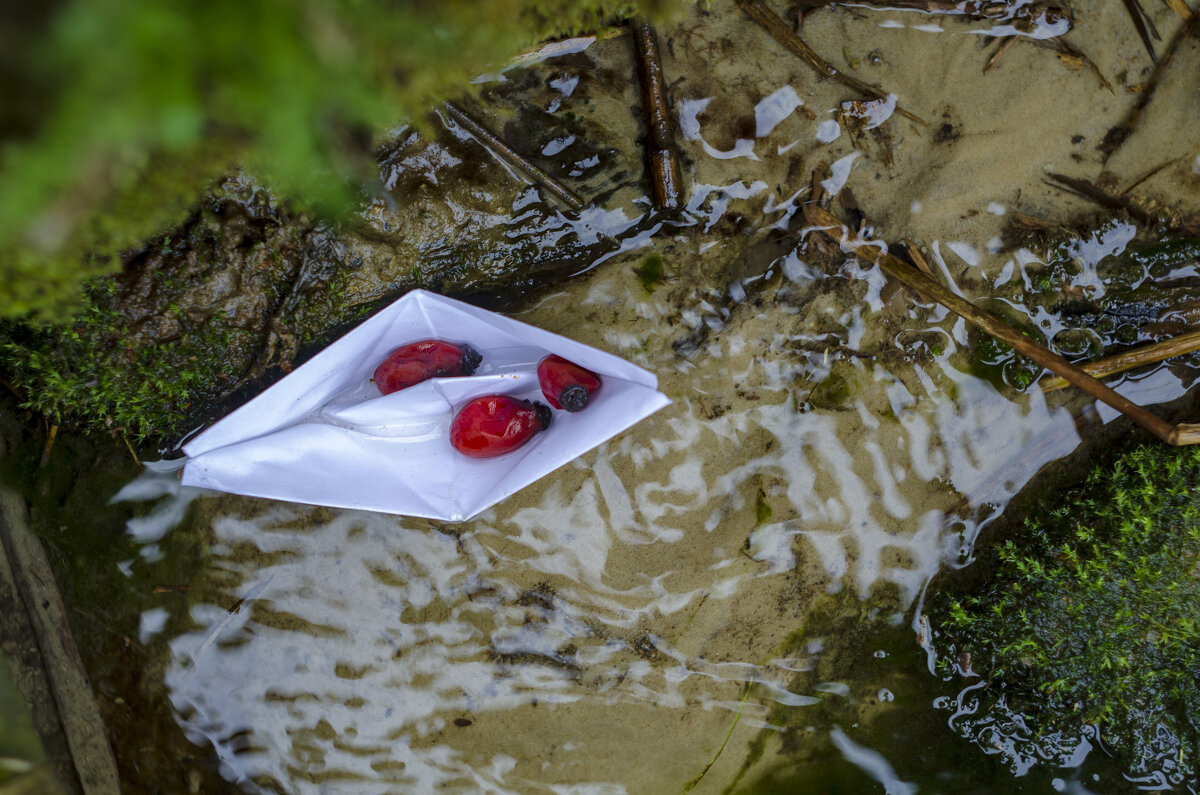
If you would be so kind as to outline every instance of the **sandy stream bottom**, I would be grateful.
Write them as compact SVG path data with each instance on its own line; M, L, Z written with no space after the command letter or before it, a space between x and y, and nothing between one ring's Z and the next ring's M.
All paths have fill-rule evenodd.
M820 81L729 3L719 1L660 32L691 193L685 223L629 243L617 255L518 313L519 319L618 354L656 373L673 405L473 520L456 525L175 490L160 511L193 505L187 521L212 533L210 556L196 576L221 590L224 598L143 614L141 639L165 659L162 680L189 738L218 749L226 775L250 791L325 792L677 792L706 768L741 708L736 729L695 792L723 792L737 777L776 704L803 710L828 697L866 698L878 683L832 681L811 692L791 692L788 684L839 639L790 640L816 599L829 592L889 593L900 623L938 567L967 558L980 517L968 505L1004 502L1043 465L1079 443L1069 407L998 389L962 370L968 330L958 319L888 288L878 272L849 264L829 276L796 256L803 191L817 162L833 163L882 237L919 240L945 280L982 287L1023 274L1030 262L999 242L1011 211L1062 221L1095 208L1044 183L1048 171L1095 178L1102 167L1096 144L1127 114L1152 66L1120 4L1079 1L1071 39L1115 86L1111 94L1088 69L1072 69L1049 50L1021 40L984 76L983 23L909 13L842 9L811 14L803 37L836 65L898 94L900 104L931 123L924 129L895 115L877 131L853 133L837 123L839 102L856 98L832 81ZM1197 47L1188 45L1136 135L1107 166L1124 185L1169 162L1137 189L1194 213L1200 203L1200 158L1194 89ZM530 67L562 87L554 113L580 113L631 163L640 163L636 87L610 75L632 75L626 36ZM632 218L646 211L637 181L613 192L605 208ZM664 280L649 291L636 270L650 251L663 256ZM1147 3L1167 41L1180 21L1163 5ZM1184 387L1159 372L1154 398L1175 397ZM741 783L778 764L774 742ZM226 609L238 597L250 597L236 615Z

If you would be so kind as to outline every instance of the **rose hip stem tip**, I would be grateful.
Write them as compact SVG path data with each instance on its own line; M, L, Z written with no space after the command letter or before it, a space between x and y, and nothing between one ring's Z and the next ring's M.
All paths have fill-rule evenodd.
M551 407L577 413L588 405L592 393L600 389L602 381L599 375L555 354L549 354L539 362L537 370L539 384L546 399Z
M465 375L473 375L482 361L482 357L480 353L470 345L465 344L461 346L462 352L462 367Z
M470 346L437 339L427 339L408 343L392 350L374 371L372 379L382 394L387 395L433 378L472 375L482 360L481 354Z
M532 401L539 420L542 430L546 430L550 425L552 421L552 412L549 406L537 401Z
M561 391L558 397L560 403L565 410L569 412L579 412L589 404L590 394L586 388L580 385L576 384L567 387Z

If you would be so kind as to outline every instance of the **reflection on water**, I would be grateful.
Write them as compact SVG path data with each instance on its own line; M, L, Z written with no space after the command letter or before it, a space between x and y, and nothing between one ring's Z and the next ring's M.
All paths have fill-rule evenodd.
M1072 415L1034 390L1021 396L968 373L969 333L960 319L892 290L878 271L847 260L828 270L812 263L796 214L811 174L793 160L811 146L832 165L827 193L863 183L877 166L858 155L828 111L778 76L758 97L681 96L676 106L694 170L687 210L668 235L646 221L646 199L613 171L619 158L605 149L597 165L617 186L605 206L574 215L524 212L537 190L523 191L505 214L455 208L464 231L506 229L514 244L550 248L561 238L614 242L587 274L518 315L528 322L607 349L655 372L674 405L469 522L456 525L179 490L168 472L150 470L118 497L159 503L131 532L147 546L139 565L154 566L156 543L167 531L209 535L207 558L197 562L195 597L172 621L160 607L143 614L141 638L167 658L164 684L187 736L221 755L224 775L250 791L333 792L461 791L590 793L674 791L707 770L696 791L723 791L762 751L755 738L788 731L776 721L780 709L812 710L815 729L860 776L893 792L916 792L884 749L865 746L848 725L816 717L826 708L929 709L910 689L836 671L805 689L795 688L798 673L816 672L843 639L793 636L818 601L833 593L890 598L889 623L905 634L904 616L939 567L969 560L982 505L1002 505L1045 463L1070 452L1080 441ZM592 74L622 43L573 40L572 45L504 73L505 84L520 82L523 68L541 68L553 94L534 150L571 173L590 104L628 108L633 89L603 84ZM1026 250L1006 255L988 241L932 241L933 259L945 282L966 295L979 284L1029 283L1040 262ZM423 169L432 185L462 161L431 144L417 160L383 164L384 186L395 187L398 173ZM1076 252L1086 262L1076 287L1094 286L1099 248L1124 245L1116 228ZM649 247L664 258L664 279L655 286L639 276L640 249ZM1062 328L1055 316L1014 301L1013 309L1052 337ZM1157 400L1181 394L1181 380L1162 369L1154 379ZM367 215L382 226L390 209L382 198Z

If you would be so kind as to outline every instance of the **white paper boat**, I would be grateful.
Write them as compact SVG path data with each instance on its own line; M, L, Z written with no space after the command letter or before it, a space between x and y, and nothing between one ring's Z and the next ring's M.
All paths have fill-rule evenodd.
M280 381L187 443L182 484L253 496L454 521L468 519L671 403L657 389L656 376L615 356L512 319L422 290L414 290L368 319ZM536 373L537 362L552 352L599 374L604 382L583 412L554 411L551 426L517 451L492 459L471 459L451 448L448 431L455 409L475 397L493 393L543 401ZM482 362L474 376L433 379L382 397L370 379L376 367L395 347L429 337L469 344L482 354Z

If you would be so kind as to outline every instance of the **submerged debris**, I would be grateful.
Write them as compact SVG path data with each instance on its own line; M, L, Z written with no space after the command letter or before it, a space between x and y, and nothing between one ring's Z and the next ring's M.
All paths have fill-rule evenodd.
M1161 59L1157 59L1154 72L1142 92L1136 105L1123 123L1109 130L1101 147L1106 162L1120 149L1138 127L1164 76L1171 64L1178 48L1184 40L1200 38L1200 14L1192 14L1171 41Z
M766 29L769 34L803 60L819 74L837 81L860 93L876 99L887 100L889 96L887 92L854 78L835 68L825 61L806 43L777 15L760 0L736 0L738 6L752 19ZM896 112L922 126L928 126L926 121L897 105Z
M807 9L839 5L849 5L887 10L899 9L917 11L929 14L944 14L1012 23L1015 30L1028 35L1035 34L1042 38L1065 33L1072 27L1070 17L1062 7L1049 3L1035 2L992 0L858 0L849 3L843 0L800 0L800 5Z
M647 22L637 22L632 26L637 69L642 91L642 103L647 132L647 157L650 173L653 203L657 208L670 211L679 210L684 199L679 164L674 142L674 118L668 106L665 81L658 49L657 34Z
M443 107L454 122L462 127L483 146L523 172L533 181L572 210L579 210L585 205L574 193L518 153L510 146L453 102L443 102Z
M1109 388L1078 367L1029 339L1019 331L993 315L982 310L906 263L875 245L851 239L849 230L830 214L815 204L804 207L806 218L856 256L879 265L884 272L912 289L927 300L934 300L1041 365L1049 369L1092 396L1116 409L1143 428L1169 444L1176 445L1200 444L1200 423L1183 423L1173 426Z
M1139 0L1123 0L1144 45L1153 62L1158 65L1158 58L1152 40L1161 40L1159 33L1148 15Z

